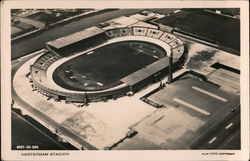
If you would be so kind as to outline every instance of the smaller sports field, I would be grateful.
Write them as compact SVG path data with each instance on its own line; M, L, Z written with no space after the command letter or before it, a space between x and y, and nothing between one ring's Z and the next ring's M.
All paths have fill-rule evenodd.
M165 50L159 46L148 42L138 41L124 41L110 44L96 49L87 53L74 58L66 62L61 65L54 71L53 76L54 81L60 86L67 89L80 91L87 90L98 90L110 88L117 85L121 84L120 79L131 74L152 63L166 56Z
M238 19L228 17L213 13L212 13L197 9L187 9L183 10L180 10L182 11L170 15L163 18L155 21L156 23L160 23L169 26L173 27L178 28L182 31L188 33L216 42L223 46L234 49L239 51L240 49L240 20Z

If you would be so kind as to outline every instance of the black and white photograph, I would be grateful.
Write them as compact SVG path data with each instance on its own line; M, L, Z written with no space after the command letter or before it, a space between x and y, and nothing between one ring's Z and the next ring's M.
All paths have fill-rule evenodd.
M19 158L58 156L66 160L70 153L76 152L82 154L93 151L110 152L177 152L199 152L200 157L204 159L206 155L218 157L236 157L238 152L244 151L242 158L249 157L249 130L249 106L249 76L249 52L245 49L250 43L243 39L242 21L248 23L241 14L248 12L240 5L208 7L186 6L181 7L173 6L138 7L138 5L127 7L106 5L100 7L97 2L96 7L85 5L77 7L56 7L52 6L20 7L9 7L9 20L3 23L9 23L9 46L9 70L9 88L10 97L7 102L9 115L9 151L17 152ZM5 53L2 53L2 70ZM248 41L248 32L243 35ZM2 75L2 87L4 82Z

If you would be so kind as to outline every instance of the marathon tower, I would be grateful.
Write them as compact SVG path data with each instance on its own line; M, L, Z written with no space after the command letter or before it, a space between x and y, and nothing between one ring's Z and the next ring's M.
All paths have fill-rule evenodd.
M172 62L173 58L172 57L172 53L170 53L169 60L169 68L168 79L167 83L170 84L172 81Z

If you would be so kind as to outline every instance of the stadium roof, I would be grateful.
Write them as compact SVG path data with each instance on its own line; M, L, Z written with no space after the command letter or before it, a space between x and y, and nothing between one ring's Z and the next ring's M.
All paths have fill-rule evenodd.
M94 26L89 28L88 28L78 32L72 34L55 40L47 42L47 44L55 48L59 49L63 47L67 46L80 41L93 36L101 33L105 31L105 30L102 29L98 27Z
M134 14L128 17L136 19L140 21L146 21L153 18L161 18L166 16L164 14L160 14L156 12L148 10L143 10L145 11L142 11L138 13Z
M135 26L146 27L157 29L158 29L158 26L154 25L141 21L140 21L136 23L131 25L131 26Z
M153 63L147 66L147 67L137 71L121 79L121 81L131 86L132 86L145 79L149 77L163 69L167 67L168 65L168 57L167 57L160 59L160 60Z
M133 18L122 16L117 18L104 22L110 25L104 28L106 30L116 28L121 28L129 26L138 22L139 21Z

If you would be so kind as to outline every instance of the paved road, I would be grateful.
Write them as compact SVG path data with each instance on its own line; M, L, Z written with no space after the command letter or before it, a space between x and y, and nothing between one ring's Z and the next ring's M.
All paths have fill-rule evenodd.
M238 149L240 144L237 144L240 140L236 141L236 145L234 142L238 135L240 130L240 107L237 107L234 112L231 112L225 116L222 120L217 123L216 123L210 127L209 131L207 132L191 145L191 149L214 149L219 148L219 147L223 149L224 144L229 144L229 142L232 142L234 144L232 144L230 148L234 149L232 148Z
M12 116L11 114L12 120L12 147L13 149L22 150L29 149L25 146L30 146L35 145L38 147L36 148L30 148L30 149L49 150L47 149L67 150L64 146L60 144L50 136L46 134L46 133L39 129L19 115L16 112L12 111ZM32 136L30 139L29 137L32 135ZM23 144L23 147L20 147L20 145L22 146Z
M50 29L26 39L26 40L14 43L11 47L12 59L14 59L24 55L26 55L32 52L36 51L45 47L45 43L51 40L70 34L98 24L105 21L121 16L126 14L130 14L136 12L137 12L141 9L125 9L123 10L116 10L85 18L79 19L81 20L74 21L68 24L58 27Z

